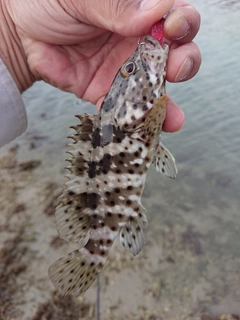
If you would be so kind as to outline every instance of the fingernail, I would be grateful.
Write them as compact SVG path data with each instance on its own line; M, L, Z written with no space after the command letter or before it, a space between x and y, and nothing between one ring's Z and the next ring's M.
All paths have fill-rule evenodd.
M142 0L140 6L140 10L145 11L149 10L153 8L158 5L158 2L159 4L160 0Z
M170 15L168 19L166 20L167 24L167 29L168 37L169 37L173 40L179 40L185 37L189 31L190 30L190 26L188 21L185 17L181 16L180 15L177 19L176 16Z
M191 72L193 67L193 62L191 58L187 57L186 57L179 71L176 76L174 81L177 82L184 80Z

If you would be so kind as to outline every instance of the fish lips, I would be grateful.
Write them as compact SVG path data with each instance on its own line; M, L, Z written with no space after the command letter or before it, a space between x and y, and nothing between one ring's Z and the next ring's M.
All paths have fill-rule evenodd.
M150 36L146 36L143 40L143 41L139 43L139 50L142 63L144 70L153 74L159 74L165 71L168 54L169 48L167 44L161 45L157 40Z

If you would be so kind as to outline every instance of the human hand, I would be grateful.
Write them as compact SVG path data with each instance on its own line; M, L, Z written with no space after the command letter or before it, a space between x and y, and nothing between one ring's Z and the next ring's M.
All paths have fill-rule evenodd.
M197 11L184 0L155 0L131 0L127 2L119 0L84 0L80 1L74 0L69 1L59 0L46 1L42 0L1 0L4 15L10 26L11 32L15 33L12 42L14 54L10 53L8 61L4 60L18 85L19 89L23 91L35 81L41 79L65 91L72 92L82 99L90 101L99 107L101 102L108 91L117 71L122 64L135 49L139 37L149 33L152 25L174 6L175 10L167 19L165 25L165 37L169 40L170 50L168 62L167 81L184 81L193 77L199 69L201 58L197 46L191 42L199 28L200 19ZM184 120L183 111L169 98L167 112L167 116L164 126L165 131L176 131L182 127ZM184 28L188 21L188 33Z

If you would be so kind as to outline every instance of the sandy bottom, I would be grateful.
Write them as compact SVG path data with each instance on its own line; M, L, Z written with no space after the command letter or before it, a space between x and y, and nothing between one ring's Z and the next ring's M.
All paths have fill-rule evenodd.
M148 213L147 243L141 253L135 258L116 242L100 279L101 287L101 319L161 320L165 319L218 320L227 320L240 319L240 286L239 221L233 218L239 214L239 200L219 197L219 193L228 188L232 181L230 177L208 173L209 180L207 186L205 177L200 174L192 174L179 165L180 176L178 183L157 176L152 169L143 197L143 201ZM59 238L56 231L54 215L56 200L61 191L64 180L63 160L65 156L64 150L54 150L53 146L46 151L41 148L46 142L51 143L46 136L26 135L22 142L10 144L1 151L0 162L0 319L16 320L95 319L96 284L93 285L83 297L61 297L54 289L48 277L48 268L51 263L74 248ZM202 192L198 192L199 185Z

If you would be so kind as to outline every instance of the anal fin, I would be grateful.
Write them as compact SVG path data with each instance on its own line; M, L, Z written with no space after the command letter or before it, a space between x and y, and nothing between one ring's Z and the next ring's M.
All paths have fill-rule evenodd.
M131 216L124 226L121 230L120 235L120 241L121 243L124 247L129 249L129 250L134 256L138 254L141 250L145 243L145 235L144 231L147 225L147 219L144 212L144 208L142 208L142 211L140 215L135 216Z

